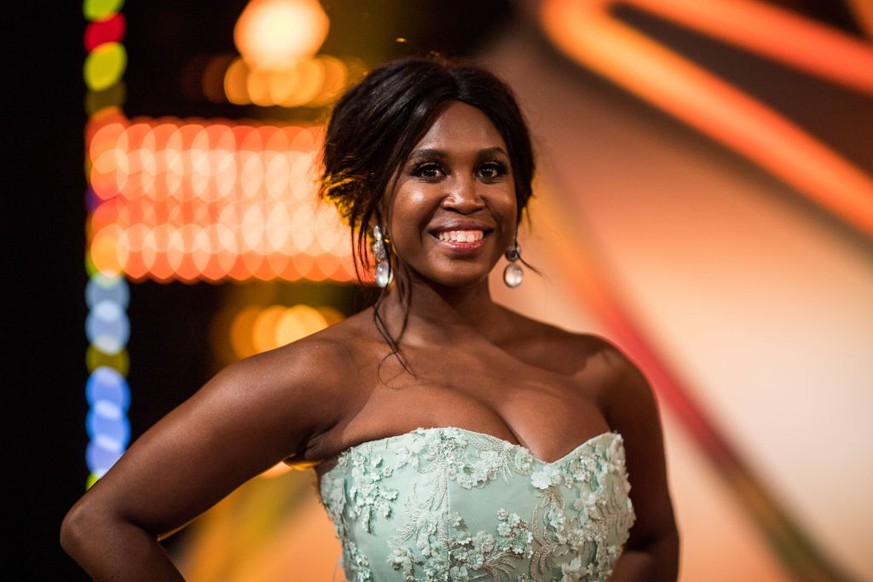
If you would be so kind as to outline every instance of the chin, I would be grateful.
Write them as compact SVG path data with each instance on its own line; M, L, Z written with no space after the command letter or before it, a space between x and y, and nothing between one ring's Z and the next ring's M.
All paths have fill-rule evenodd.
M487 272L483 276L480 272L475 275L466 276L458 274L450 275L452 276L437 277L430 279L424 279L432 285L448 288L465 289L473 288L484 284L487 285L489 277Z
M481 285L487 285L492 268L486 268L486 265L480 262L474 262L452 261L451 263L436 265L432 264L426 269L417 269L413 267L409 269L411 276L420 283L435 287L463 289L474 288Z

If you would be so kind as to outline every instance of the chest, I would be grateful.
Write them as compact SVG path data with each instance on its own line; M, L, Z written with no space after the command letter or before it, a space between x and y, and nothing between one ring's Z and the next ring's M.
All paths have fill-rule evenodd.
M599 395L603 389L596 377L567 376L546 367L531 364L492 346L458 345L421 348L405 348L403 364L392 356L362 376L357 391L360 404L342 428L342 442L335 443L339 450L358 443L403 433L422 427L455 426L477 431L524 445L542 458L557 458L575 445L594 435L609 430L599 403Z

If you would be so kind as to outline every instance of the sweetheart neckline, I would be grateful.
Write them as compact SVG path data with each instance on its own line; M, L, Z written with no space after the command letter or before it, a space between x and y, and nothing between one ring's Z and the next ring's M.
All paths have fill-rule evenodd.
M337 457L337 459L360 447L377 443L381 443L410 437L416 434L449 430L462 432L472 436L508 445L512 448L520 449L530 456L532 460L544 465L554 465L559 464L578 454L584 448L593 446L595 442L608 437L616 438L623 442L621 434L616 431L605 431L588 438L554 461L547 461L539 458L527 447L519 443L514 443L508 440L491 434L453 426L424 428L420 427L407 432L362 442L344 449Z

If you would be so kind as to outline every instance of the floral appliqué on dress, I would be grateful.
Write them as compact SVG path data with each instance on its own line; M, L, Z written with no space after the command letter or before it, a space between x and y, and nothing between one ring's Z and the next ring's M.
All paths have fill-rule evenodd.
M507 581L604 581L611 572L634 523L622 438L616 433L604 433L589 440L552 464L535 459L526 448L489 435L456 428L423 429L354 446L340 455L335 466L321 476L321 495L343 547L343 566L349 581L407 580L446 581L502 580Z

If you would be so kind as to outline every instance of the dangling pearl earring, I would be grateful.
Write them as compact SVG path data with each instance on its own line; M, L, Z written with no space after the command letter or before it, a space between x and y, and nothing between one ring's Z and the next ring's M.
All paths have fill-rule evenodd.
M507 287L512 288L518 287L522 283L524 276L524 272L517 262L521 257L521 252L517 240L514 240L511 246L505 252L505 256L509 263L505 268L503 274L503 280Z
M385 288L393 281L393 271L388 260L385 244L387 241L387 237L383 236L382 229L377 225L373 227L373 237L374 241L372 247L373 255L377 262L374 275L374 279L377 285L381 288Z

